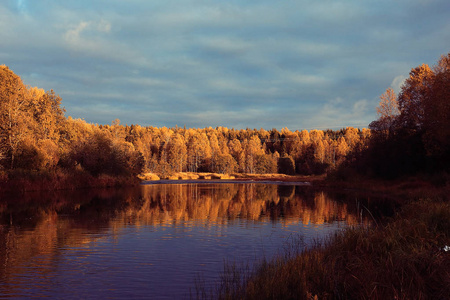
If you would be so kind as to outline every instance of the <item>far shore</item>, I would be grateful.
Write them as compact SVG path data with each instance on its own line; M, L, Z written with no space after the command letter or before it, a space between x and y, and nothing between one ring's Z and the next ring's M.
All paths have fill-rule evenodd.
M141 180L141 184L179 184L202 183L257 183L278 184L301 185L310 185L314 182L324 180L325 176L310 176L278 174L255 174L241 173L225 174L201 172L179 172L166 176L159 176L154 173L147 173L141 174L137 177Z
M250 183L267 184L290 185L311 185L311 182L296 181L260 180L245 179L241 180L223 180L213 179L209 180L199 179L190 179L186 180L180 179L175 180L156 180L142 181L141 184L144 185L167 184L194 184L203 183L210 184L214 183L215 184L237 184Z

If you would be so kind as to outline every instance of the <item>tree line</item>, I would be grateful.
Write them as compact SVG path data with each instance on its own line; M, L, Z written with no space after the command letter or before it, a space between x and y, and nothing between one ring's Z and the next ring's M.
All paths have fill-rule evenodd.
M393 178L409 174L426 173L435 173L448 172L450 168L450 53L442 56L433 67L424 64L411 69L409 76L405 81L398 95L394 93L392 89L388 89L380 98L380 103L377 108L378 118L368 126L373 134L367 149L353 165L359 172L378 177Z
M422 65L412 69L398 96L390 88L380 98L380 104L377 110L379 118L371 123L368 130L349 127L338 130L301 130L291 131L287 129L236 129L223 127L194 129L177 127L171 128L134 125L122 125L118 119L107 125L90 124L81 119L66 118L61 103L61 98L52 91L26 86L18 76L6 66L0 66L0 172L6 173L16 170L47 172L84 172L94 176L105 174L113 176L128 176L150 171L165 176L177 172L252 173L321 174L333 171L351 170L370 176L394 177L417 172L441 170L448 170L450 159L450 54L442 57L435 66Z
M281 130L247 129L236 130L223 127L198 129L174 128L133 125L122 125L119 120L115 120L109 125L90 124L81 119L66 118L61 103L61 98L53 92L26 86L18 75L5 66L0 66L0 138L1 142L0 155L0 168L4 170L67 171L76 170L86 172L95 176L102 174L117 175L133 175L143 172L152 172L165 175L175 172L257 173L318 174L339 166L352 151L366 147L371 132L367 129L361 130L349 127L338 131L306 130L292 132L285 127Z

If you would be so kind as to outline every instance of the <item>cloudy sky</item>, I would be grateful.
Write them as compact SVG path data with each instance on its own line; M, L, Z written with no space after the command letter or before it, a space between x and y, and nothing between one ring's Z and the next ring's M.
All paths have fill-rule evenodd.
M221 126L238 129L242 128L337 129L348 126L365 127L376 118L375 108L382 93L391 86L397 91L412 68L424 63L434 65L441 55L450 53L450 0L227 0L87 0L67 1L45 0L1 0L0 5L0 63L9 66L26 84L54 91L62 97L67 116L84 119L89 123L109 124L118 117L122 123L167 127L182 126L199 128Z

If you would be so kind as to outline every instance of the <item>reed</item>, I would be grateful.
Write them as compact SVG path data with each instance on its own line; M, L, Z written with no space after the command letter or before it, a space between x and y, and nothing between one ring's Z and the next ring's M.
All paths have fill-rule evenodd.
M139 180L137 178L130 176L114 176L102 174L95 176L81 170L76 170L66 171L62 170L48 171L34 171L18 169L0 174L0 192L23 192L32 191L55 190L70 190L82 188L96 188L122 186L130 186L139 184Z
M443 201L426 199L405 205L402 210L391 222L375 227L358 227L346 229L307 249L298 247L298 253L291 248L269 261L264 260L251 270L234 266L226 268L222 279L213 298L222 299L447 299L450 294L450 253L445 246L450 246L450 203Z

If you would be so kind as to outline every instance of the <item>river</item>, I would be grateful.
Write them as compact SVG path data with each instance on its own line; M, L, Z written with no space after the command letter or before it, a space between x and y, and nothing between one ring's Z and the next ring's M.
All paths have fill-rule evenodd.
M186 183L182 184L152 184L131 188L30 193L12 196L1 196L0 205L0 298L17 298L46 297L63 299L176 299L189 298L190 293L195 294L195 280L201 277L207 287L213 287L224 267L224 262L253 264L264 257L271 258L287 245L299 241L305 246L349 225L357 225L362 221L356 206L332 197L325 192L316 190L304 185L287 185L251 183Z

